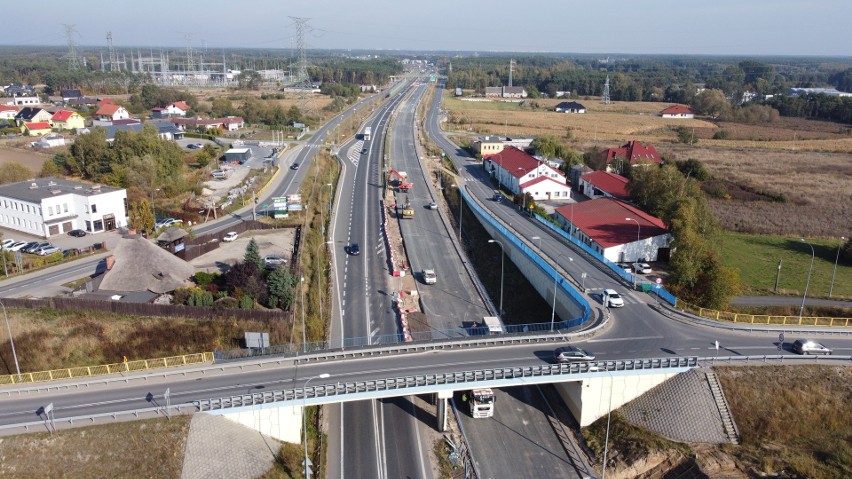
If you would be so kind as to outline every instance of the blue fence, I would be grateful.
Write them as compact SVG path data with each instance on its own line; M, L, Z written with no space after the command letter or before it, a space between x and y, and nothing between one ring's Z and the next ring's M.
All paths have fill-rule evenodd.
M561 277L555 269L545 262L524 243L500 223L493 219L490 214L484 211L477 202L470 199L469 195L462 189L461 193L464 197L466 203L470 208L476 212L478 216L486 221L506 238L518 249L522 251L533 263L547 275L553 278L557 278L558 288L570 298L580 309L580 316L576 318L561 321L558 323L560 328L569 328L578 326L583 324L590 318L592 311L591 307L588 302Z
M547 219L535 213L535 218L541 223L545 225L552 231L558 234L563 238L572 243L602 263L627 282L641 284L652 285L652 287L647 289L656 294L663 300L676 307L677 298L662 287L654 284L641 281L634 274L626 273L621 267L605 258L605 257L551 222Z

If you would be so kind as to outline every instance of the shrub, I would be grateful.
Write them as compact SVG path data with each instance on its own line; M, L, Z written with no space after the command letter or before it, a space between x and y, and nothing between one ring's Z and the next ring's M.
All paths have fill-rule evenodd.
M210 273L201 271L203 272L197 272L194 276L195 282L201 287L205 287L214 282L220 276L216 273Z
M725 140L729 139L731 135L729 134L731 133L726 130L720 130L713 134L713 139L720 140Z

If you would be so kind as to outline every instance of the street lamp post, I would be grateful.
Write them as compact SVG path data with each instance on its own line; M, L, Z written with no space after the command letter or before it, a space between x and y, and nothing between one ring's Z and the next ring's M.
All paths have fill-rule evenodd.
M303 347L303 352L306 352L306 332L305 313L304 290L304 283L305 279L303 275L300 278L301 300L301 313L302 325Z
M503 245L499 240L489 239L488 242L498 244L501 248L501 272L500 293L499 310L499 314L502 320L503 308L503 298L504 276L504 265L505 253Z
M832 298L833 289L839 257L840 250L846 238L841 236L841 242L838 246L836 256L832 277L829 293L829 298Z
M155 198L155 192L160 191L160 188L154 188L156 189L152 189L151 196L152 200L151 205L154 224L156 225L156 217L155 202L154 204Z
M303 420L304 449L305 453L304 460L304 470L306 478L310 477L308 473L308 455L307 440L306 417L307 416L306 411L307 387L309 382L313 379L325 379L331 376L329 373L324 373L311 377L306 380L305 385L303 389L303 408L302 412Z
M0 301L0 306L2 306L3 311L9 337L11 347L18 377L18 381L21 383L22 379L18 359L17 357L10 325L8 318L6 309L4 304Z
M801 241L811 247L812 253L812 258L807 278L806 285L804 292L799 314L799 322L801 323L802 316L808 290L815 256L815 252L813 246L809 243L804 240L804 238L801 238Z
M557 285L558 275L556 271L554 273L554 286L553 293L552 308L551 325L550 329L551 333L554 329L555 319L555 310L557 290ZM556 261L557 269L559 268L559 259L564 255L557 255ZM573 257L568 256L569 261L573 262Z
M641 226L639 222L635 219L630 217L626 217L625 220L630 221L636 222L637 226L637 249L639 246L640 239L641 233ZM633 290L636 286L636 271L633 271L632 275L633 283ZM639 256L637 255L636 261L639 261Z

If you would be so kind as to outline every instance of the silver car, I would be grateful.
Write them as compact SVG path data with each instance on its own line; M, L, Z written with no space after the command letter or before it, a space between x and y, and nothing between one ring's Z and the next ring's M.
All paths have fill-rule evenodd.
M792 348L796 353L804 355L818 354L831 355L833 351L829 348L818 342L806 339L799 339L794 342Z
M565 346L557 348L554 352L554 360L558 363L584 361L595 361L595 356L591 353L575 346Z

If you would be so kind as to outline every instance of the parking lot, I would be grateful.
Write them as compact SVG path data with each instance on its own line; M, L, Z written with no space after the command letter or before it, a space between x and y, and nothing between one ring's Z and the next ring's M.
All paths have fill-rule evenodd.
M250 231L240 234L234 242L221 242L219 248L194 259L189 263L199 271L222 273L239 261L243 260L250 239L254 238L259 248L262 257L274 254L285 258L289 264L293 251L295 233L295 229L287 228L274 230Z

